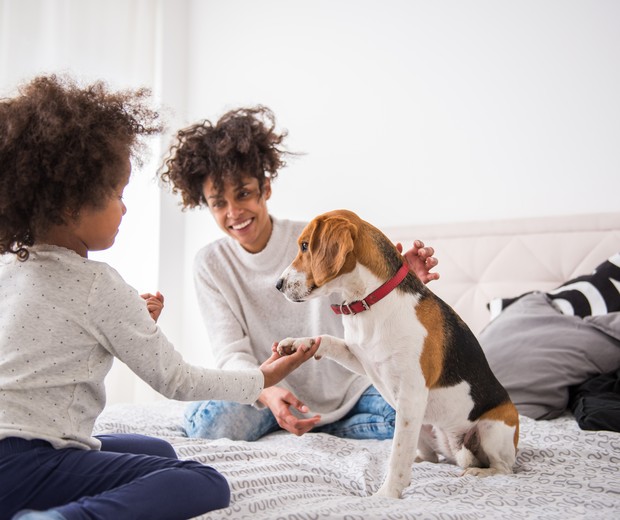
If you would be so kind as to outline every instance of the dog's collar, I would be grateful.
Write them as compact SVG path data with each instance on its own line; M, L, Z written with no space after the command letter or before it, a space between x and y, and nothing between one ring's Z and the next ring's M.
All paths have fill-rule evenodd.
M364 299L355 301L348 304L344 303L340 304L332 304L331 307L336 314L353 315L370 309L370 306L376 303L387 295L403 281L409 271L408 265L404 263L394 276L366 297Z

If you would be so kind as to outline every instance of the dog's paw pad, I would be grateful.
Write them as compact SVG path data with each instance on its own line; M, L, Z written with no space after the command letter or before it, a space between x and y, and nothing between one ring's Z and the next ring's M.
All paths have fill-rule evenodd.
M277 351L280 356L285 356L293 354L297 351L297 346L293 343L280 342L277 347Z

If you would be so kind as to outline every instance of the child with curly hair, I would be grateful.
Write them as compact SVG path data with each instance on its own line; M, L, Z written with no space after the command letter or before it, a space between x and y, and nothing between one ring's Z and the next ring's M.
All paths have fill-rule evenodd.
M100 81L83 88L69 78L41 76L22 87L15 97L0 100L0 357L0 519L79 519L83 518L162 519L188 518L229 505L230 491L225 478L214 469L194 461L179 461L171 445L162 440L136 435L92 436L94 421L105 405L104 378L116 356L161 394L177 400L222 399L253 403L264 388L273 385L312 356L314 347L289 360L269 351L267 361L251 370L212 370L186 364L155 323L164 302L159 294L142 298L107 264L88 260L88 252L111 248L126 208L121 196L130 176L131 158L139 160L144 136L160 133L157 113L148 107L146 90L111 91Z
M303 303L290 303L274 288L277 279L297 253L297 238L307 223L276 218L268 213L267 202L272 193L272 183L285 163L286 152L282 146L286 133L275 131L275 117L267 107L233 109L213 124L206 120L179 131L159 174L162 181L181 195L184 208L207 207L218 225L227 236L207 245L197 253L194 266L194 277L199 305L206 324L218 368L255 368L263 356L269 352L272 338L311 337L326 334L343 337L341 318L333 314L327 298L316 298ZM351 372L335 362L325 358L318 363L307 363L279 385L263 390L255 406L234 403L229 400L213 400L193 403L186 409L185 428L190 437L213 438L226 437L231 439L252 441L281 428L300 436L311 430L344 437L385 439L393 437L395 412L365 377ZM425 283L438 278L438 274L429 272L437 263L431 248L416 240L413 248L405 254L410 266Z

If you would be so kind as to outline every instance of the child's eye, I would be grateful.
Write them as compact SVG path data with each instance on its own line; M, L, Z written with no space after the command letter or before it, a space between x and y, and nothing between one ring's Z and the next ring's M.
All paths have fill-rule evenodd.
M217 201L212 201L210 205L211 205L211 207L216 209L219 208L223 207L224 203L220 200L215 200Z

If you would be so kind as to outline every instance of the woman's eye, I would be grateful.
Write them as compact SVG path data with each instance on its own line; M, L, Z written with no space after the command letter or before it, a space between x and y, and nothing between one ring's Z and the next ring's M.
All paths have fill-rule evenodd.
M303 252L307 252L308 248L308 243L306 242L302 242L300 246L301 251Z

